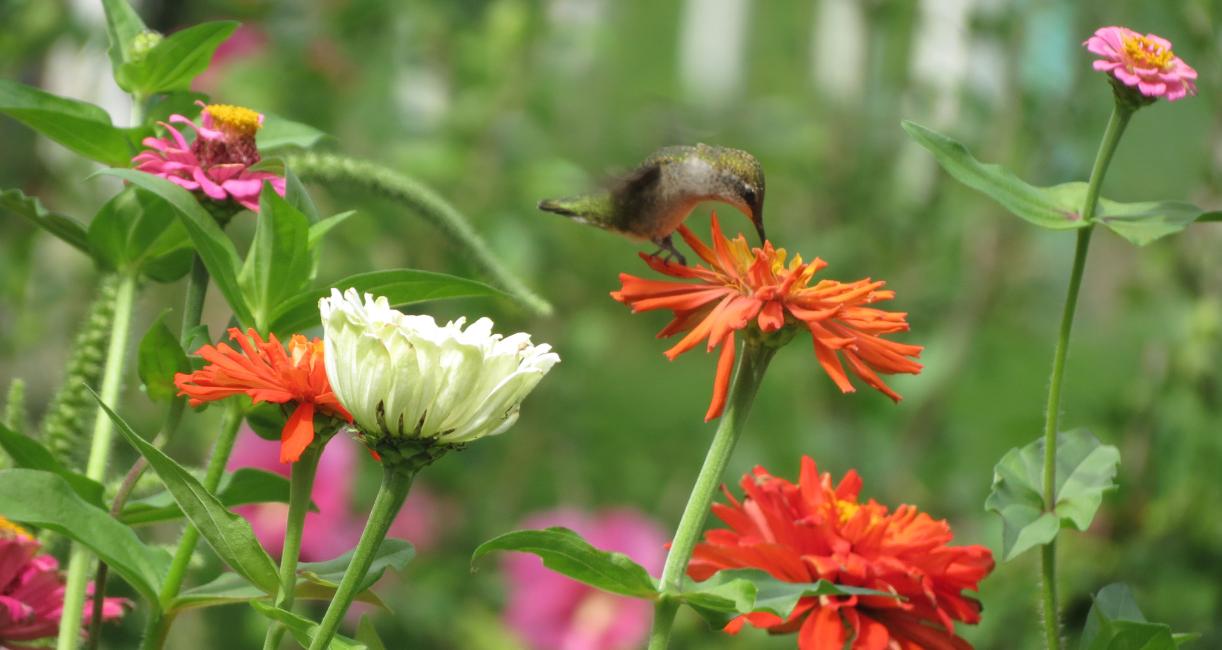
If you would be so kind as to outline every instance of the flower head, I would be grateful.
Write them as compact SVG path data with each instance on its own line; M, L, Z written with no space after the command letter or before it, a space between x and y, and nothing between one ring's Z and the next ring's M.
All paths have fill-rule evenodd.
M295 335L289 340L288 353L273 334L266 342L252 327L246 335L236 328L230 328L229 335L241 348L240 352L223 343L202 346L197 353L209 364L196 372L175 374L175 383L181 396L187 396L192 407L240 394L248 395L255 404L263 402L296 405L282 432L280 462L296 462L315 437L315 413L336 420L351 421L351 417L337 399L329 384L323 361L323 343L320 339L307 340L303 335Z
M658 334L660 338L686 332L685 336L664 354L671 360L706 340L709 352L721 346L713 394L706 421L721 415L735 359L735 333L753 326L765 334L798 325L811 333L817 359L842 392L854 392L840 358L860 379L898 402L900 396L888 387L876 373L919 373L922 367L915 359L923 348L884 339L882 335L908 330L905 314L866 306L893 297L894 292L880 289L886 283L867 279L849 283L823 279L811 286L812 277L827 264L817 258L806 264L797 255L786 264L787 253L767 242L760 248L750 248L742 235L731 241L722 234L715 214L712 223L712 250L683 225L680 234L709 268L699 265L690 267L664 262L653 256L641 255L648 265L663 274L695 282L644 279L621 273L622 288L610 296L632 307L633 313L661 309L672 310L675 319Z
M431 316L407 315L390 308L387 299L349 289L344 294L333 288L331 297L320 300L326 350L326 372L340 402L351 412L356 426L379 455L393 448L460 444L503 432L517 420L520 403L559 359L547 344L532 345L529 334L519 333L505 337L492 333L493 321L483 317L464 328L464 318L439 327Z
M608 594L545 568L539 557L526 554L511 554L506 557L505 566L509 592L505 621L529 647L538 650L624 650L640 647L649 629L652 608L647 601ZM568 509L563 509L538 514L527 519L520 527L530 529L561 525L575 531L598 548L626 554L655 575L660 571L664 560L667 537L657 524L636 511L620 509L594 514Z
M261 160L254 137L263 123L263 115L244 107L197 102L202 109L200 126L181 114L171 115L168 122L190 126L197 134L189 145L182 132L168 123L160 122L170 135L165 138L148 137L142 141L147 148L132 159L136 169L162 177L193 192L201 193L212 200L223 202L231 200L250 210L259 212L258 197L266 180L281 197L285 195L285 178L269 171L252 171L248 168Z
M787 619L763 612L736 617L725 629L736 634L745 623L777 633L797 632L800 650L849 647L853 650L896 648L960 650L971 647L954 633L954 621L977 623L980 617L979 603L961 592L973 589L995 566L990 551L982 546L950 546L953 536L949 525L905 504L893 511L875 501L859 502L862 479L852 470L835 486L829 473L819 474L814 460L803 456L798 485L773 476L760 467L741 480L745 498L741 503L727 493L729 504L715 504L712 512L730 528L710 530L696 548L687 574L701 582L720 570L748 568L764 570L779 581L810 584L819 580L895 594L902 598L862 596L802 598Z
M1171 43L1165 39L1154 34L1142 35L1125 27L1109 26L1098 29L1084 44L1089 51L1101 57L1092 64L1095 70L1108 72L1123 86L1136 89L1148 102L1163 96L1171 102L1196 93L1195 81L1197 72L1173 53Z
M28 532L0 516L0 648L16 650L48 647L36 641L57 635L63 605L64 587L58 571L58 563L52 555L39 555L40 545ZM105 598L103 602L103 620L112 620L122 616L126 600L118 598ZM83 617L82 626L89 619Z

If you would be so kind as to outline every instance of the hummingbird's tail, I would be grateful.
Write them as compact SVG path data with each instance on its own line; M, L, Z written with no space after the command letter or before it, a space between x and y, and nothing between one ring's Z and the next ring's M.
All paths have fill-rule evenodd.
M576 203L573 199L546 199L539 202L538 209L544 211L571 217L583 217L582 213L578 211Z

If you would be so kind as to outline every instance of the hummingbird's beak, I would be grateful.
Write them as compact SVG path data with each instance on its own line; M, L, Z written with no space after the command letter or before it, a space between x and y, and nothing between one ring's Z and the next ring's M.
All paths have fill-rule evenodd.
M763 223L761 219L757 218L753 218L753 224L759 236L761 247L767 240Z

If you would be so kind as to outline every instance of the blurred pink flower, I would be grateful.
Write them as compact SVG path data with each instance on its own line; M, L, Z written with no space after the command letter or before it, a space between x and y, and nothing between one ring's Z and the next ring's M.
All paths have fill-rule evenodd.
M353 440L339 434L325 446L318 468L311 497L319 511L306 514L300 559L307 562L329 560L349 551L355 546L363 529L368 508L355 508L353 494L361 450ZM424 485L416 484L391 528L390 536L411 541L418 550L426 550L435 544L440 531L440 510L434 496ZM250 431L240 434L228 466L230 470L248 467L289 476L291 465L279 462L279 442L264 440ZM288 506L281 503L266 503L235 507L234 511L250 521L257 537L269 552L278 557L283 548Z
M58 631L63 602L64 590L56 559L49 555L39 555L40 543L23 529L0 517L0 648L14 650L47 647L40 643L25 643L55 636ZM122 616L126 600L118 598L105 598L103 605L103 620L112 620ZM92 608L88 606L82 624L87 621Z
M192 82L192 90L210 94L216 90L227 68L235 62L255 57L267 49L268 37L258 26L243 22L236 31L217 48L207 69Z
M1094 70L1110 72L1115 79L1129 87L1135 87L1143 96L1151 98L1165 97L1169 101L1175 101L1196 92L1194 81L1197 77L1197 72L1173 53L1171 42L1154 34L1142 35L1125 27L1109 26L1100 28L1084 44L1090 52L1103 57L1093 63Z
M132 159L136 169L159 176L215 201L232 200L251 211L259 212L258 198L265 181L269 182L278 194L285 195L285 178L269 171L250 171L249 167L261 161L254 136L263 123L263 115L244 107L197 102L202 109L200 126L181 114L170 115L169 122L189 126L196 131L196 137L189 145L181 131L165 122L159 122L170 134L165 138L147 137L142 142L148 148Z
M509 604L505 613L505 621L533 650L624 650L639 646L648 633L652 610L649 602L605 593L546 569L536 556L524 554L511 554L506 557L505 565L509 583ZM624 553L655 575L659 574L665 559L665 548L668 538L657 524L633 510L615 509L592 515L569 509L560 509L530 517L520 527L531 529L562 526L573 530L599 549Z

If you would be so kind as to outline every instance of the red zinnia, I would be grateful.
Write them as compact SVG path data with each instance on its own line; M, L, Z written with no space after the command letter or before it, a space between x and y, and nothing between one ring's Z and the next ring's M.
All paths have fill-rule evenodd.
M946 521L936 521L909 504L892 511L872 500L862 504L857 500L862 482L856 471L849 471L836 487L828 473L820 475L812 458L803 457L799 484L774 477L759 467L740 482L746 498L740 503L726 491L730 504L713 504L713 513L731 528L707 531L704 542L697 546L687 574L700 582L725 569L761 569L782 582L811 583L824 579L834 583L892 593L902 597L810 597L801 599L787 619L766 613L746 614L735 619L724 629L733 635L746 623L777 633L797 632L800 650L818 650L849 647L853 650L970 650L971 646L954 633L953 620L973 624L980 620L980 604L961 592L975 589L994 567L991 551L981 545L950 547L953 535Z
M216 346L204 345L197 353L210 364L190 374L179 373L174 377L180 396L188 396L192 407L240 394L247 394L255 404L266 402L285 404L293 401L297 405L282 431L280 462L295 462L314 439L314 417L316 409L323 415L351 422L352 418L339 402L330 387L323 362L324 347L321 339L308 340L303 335L292 335L288 353L273 334L265 342L253 328L244 334L236 328L229 328L229 336L241 346L241 353L222 342Z
M610 293L613 298L630 306L634 313L669 308L675 317L658 335L660 339L687 331L687 335L664 354L671 360L708 339L707 350L722 346L716 374L713 397L705 421L718 417L724 407L735 356L735 332L750 326L753 320L767 334L798 323L812 334L816 358L842 392L854 392L840 359L846 360L851 371L871 386L897 401L901 398L882 381L877 374L918 374L923 366L912 359L919 357L922 347L882 339L881 335L908 330L905 313L884 311L863 305L894 298L893 291L881 290L885 283L868 279L847 283L824 279L809 287L814 274L827 265L820 258L804 264L798 255L786 264L787 253L766 241L762 248L750 248L742 234L730 241L722 234L715 213L712 219L712 250L683 225L678 231L709 268L674 264L642 254L649 267L672 277L697 280L693 283L644 279L621 273L622 290Z

